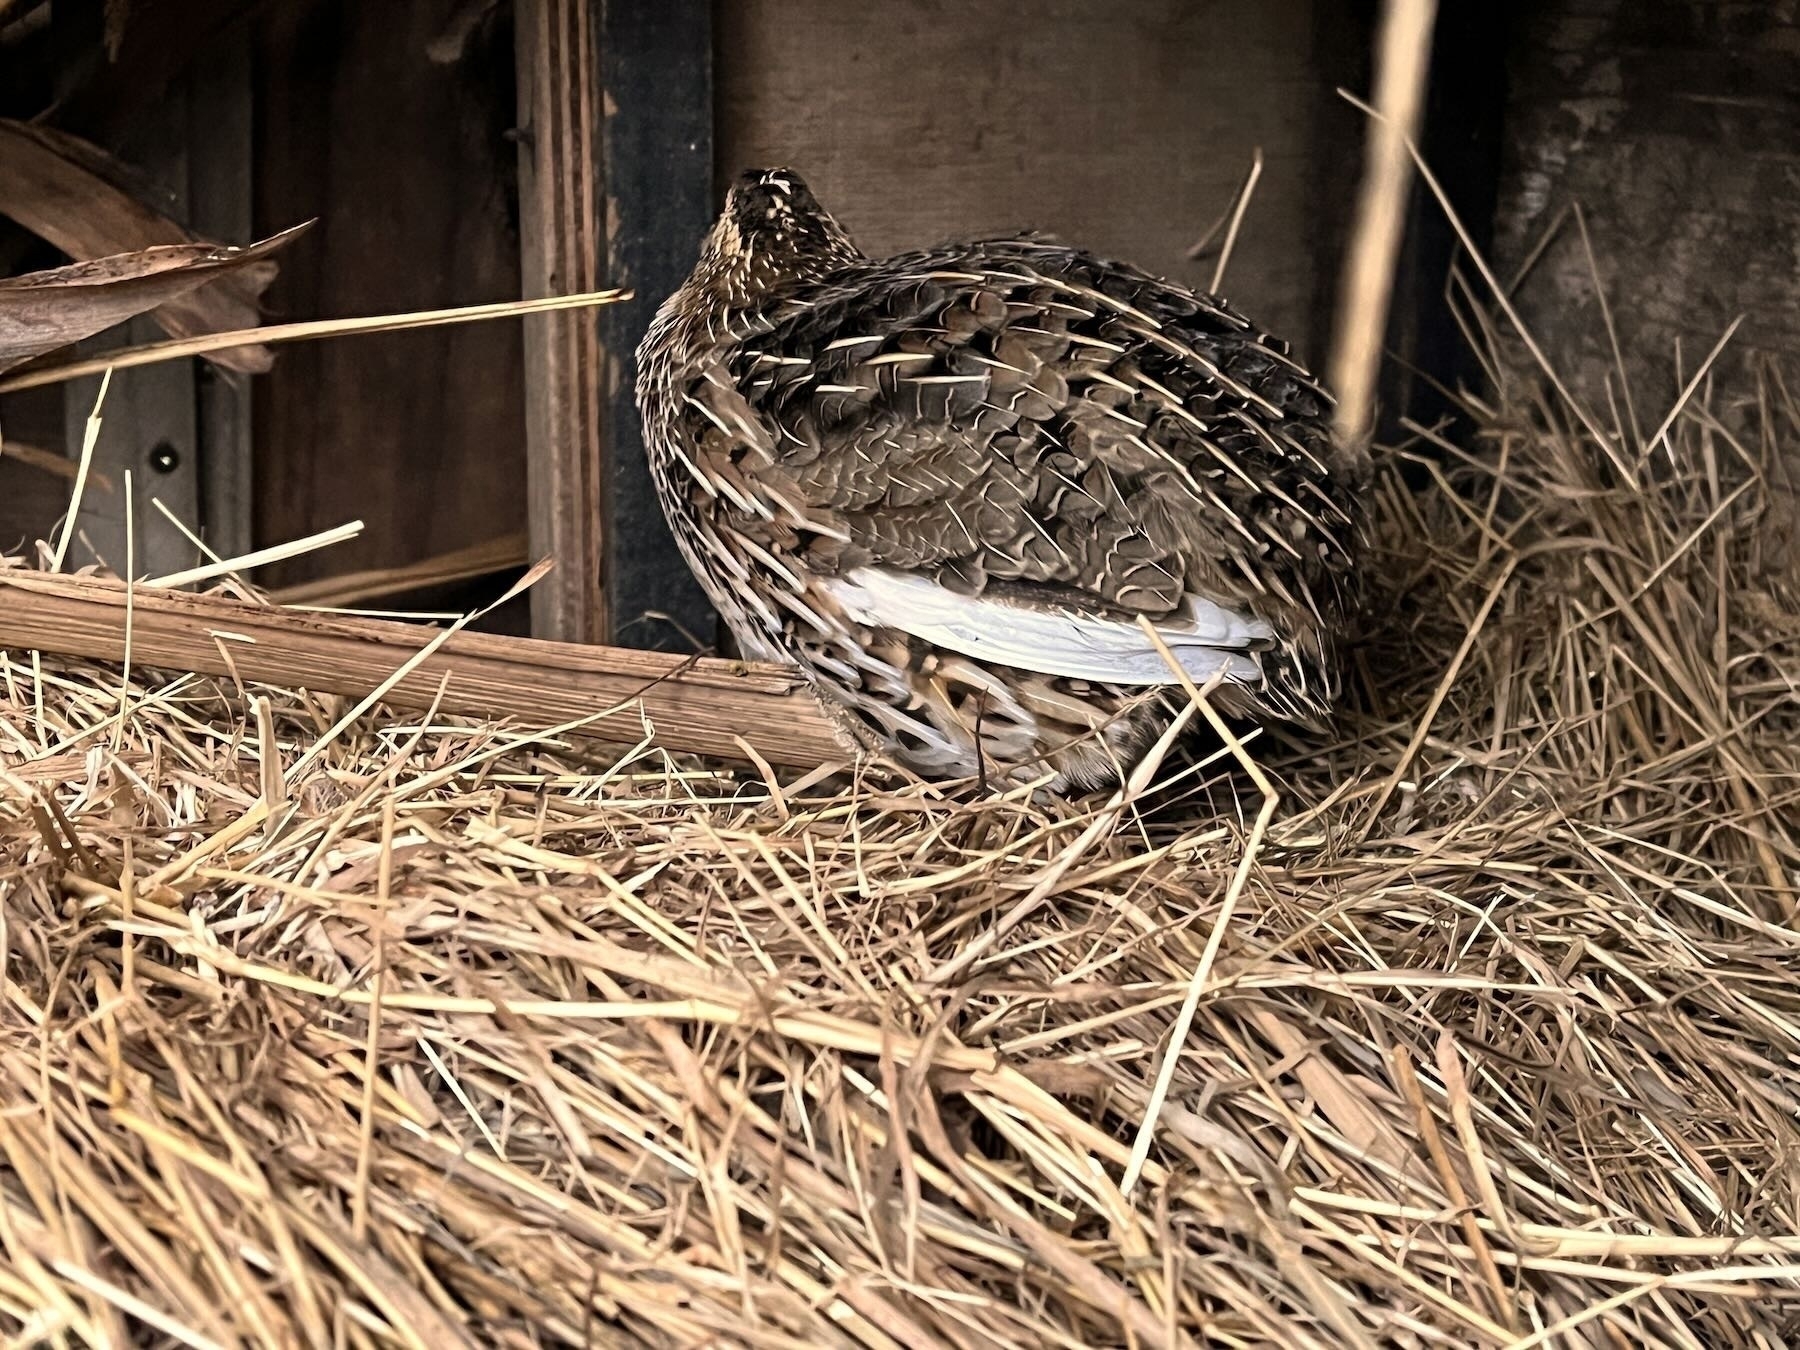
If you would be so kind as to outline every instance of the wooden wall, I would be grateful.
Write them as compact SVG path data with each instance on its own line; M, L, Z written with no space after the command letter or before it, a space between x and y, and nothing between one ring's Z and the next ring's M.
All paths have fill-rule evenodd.
M715 9L718 166L722 184L742 168L781 164L800 172L868 252L889 252L958 237L1036 228L1177 279L1206 284L1213 264L1186 260L1185 251L1226 210L1259 145L1267 162L1223 289L1239 307L1316 359L1324 346L1338 254L1358 168L1362 124L1333 88L1367 84L1367 6L1339 0L1139 0L1101 5L1081 0L902 0L853 5L837 0L720 0Z
M1516 13L1496 244L1502 263L1518 265L1574 201L1583 204L1602 280L1642 403L1662 412L1675 394L1674 353L1678 339L1689 373L1738 314L1748 315L1735 346L1738 357L1756 350L1790 357L1800 350L1800 7L1787 0L1527 0ZM1584 385L1594 390L1613 364L1595 297L1592 271L1575 229L1563 226L1521 290L1521 308L1537 334Z
M964 236L1037 228L1185 281L1206 284L1214 262L1185 255L1227 208L1259 146L1266 164L1223 288L1243 309L1320 364L1364 128L1334 87L1366 88L1372 0L1137 0L1104 6L1075 0L885 0L717 0L713 10L714 126L719 188L742 167L783 161L799 169L874 253ZM367 313L502 299L519 293L511 7L456 0L292 0L235 6L228 0L182 0L248 26L253 66L253 227L262 234L314 216L320 223L286 255L268 299L272 319ZM525 510L520 326L506 323L287 347L254 388L253 542L267 545L360 516L363 538L264 573L271 586L410 561L519 529Z
M131 101L140 92L152 105L190 70L200 40L228 38L250 67L251 173L214 186L243 195L244 226L228 233L209 226L204 210L173 205L192 225L235 244L316 217L317 225L280 257L280 277L264 297L269 320L329 318L504 300L519 295L513 49L508 7L439 0L369 4L351 0L164 0L126 11L126 42L110 67L95 42L55 63L69 94L53 119L137 165L200 144L191 135L172 147L155 142ZM281 347L273 371L254 380L251 532L255 546L281 542L359 517L367 526L360 539L258 573L271 586L413 561L524 529L525 497L520 325L503 321L385 336L340 339ZM18 465L0 463L0 547L43 533L67 501L67 484ZM5 400L6 434L59 448L68 442L50 401ZM32 116L53 91L48 85L0 102L11 115ZM0 230L5 260L45 267L60 260L20 249ZM99 0L75 0L98 15Z
M255 222L262 234L316 216L319 223L283 257L281 275L266 297L275 317L317 318L402 311L502 300L519 295L514 145L506 138L515 121L510 27L489 22L462 34L455 22L469 7L455 0L370 4L352 0L290 0L263 9L256 29ZM259 385L256 403L256 538L271 543L361 517L368 527L359 540L295 562L266 579L280 585L339 572L402 564L524 528L525 502L520 327L514 320L290 346Z
M1358 173L1364 125L1334 88L1366 89L1373 0L883 0L716 0L712 16L717 187L751 164L796 167L871 253L1032 227L1201 285L1213 268L1184 254L1225 209L1259 145L1266 165L1223 290L1241 307L1322 366L1342 242ZM1570 200L1587 204L1599 265L1637 378L1667 392L1676 337L1691 365L1739 312L1745 350L1800 351L1800 9L1793 0L1521 0L1473 11L1445 4L1439 25L1456 56L1439 62L1430 153L1479 237L1492 224L1501 270L1517 266ZM261 234L316 215L320 225L287 254L269 299L272 319L366 313L501 299L519 294L512 7L469 0L190 1L222 24L246 23L254 64L254 229ZM360 516L364 538L267 575L271 584L414 560L521 529L525 500L520 325L501 323L289 347L255 387L254 542L265 545ZM1578 379L1597 380L1608 361L1584 253L1565 229L1519 293L1528 320ZM11 543L58 499L60 485L0 464L0 543ZM1404 315L1438 289L1448 252L1414 238ZM101 98L71 128L128 143L131 120ZM11 433L57 444L45 407L10 409ZM1428 364L1455 341L1427 327L1403 344ZM24 86L1 71L0 110L28 115ZM0 230L0 265L43 264Z

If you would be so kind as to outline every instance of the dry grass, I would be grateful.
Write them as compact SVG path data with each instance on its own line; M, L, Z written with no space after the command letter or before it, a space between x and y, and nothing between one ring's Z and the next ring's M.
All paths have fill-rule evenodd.
M1406 446L1385 459L1362 696L1334 747L1250 744L1283 796L1245 866L1256 790L1226 759L1174 770L1111 831L1089 831L1093 810L878 781L767 781L455 719L366 720L302 761L342 709L303 694L0 655L0 874L6 983L0 1049L0 1324L16 1344L850 1346L1349 1345L1775 1346L1800 1332L1799 614L1791 495L1774 466L1800 442L1795 406L1772 377L1738 406L1697 382L1658 438L1613 437L1496 368L1498 400L1456 444ZM1046 901L952 980L928 978L1034 890ZM1161 1105L1141 1171L1127 1168L1146 1112ZM1184 1002L1193 1027L1155 1091Z

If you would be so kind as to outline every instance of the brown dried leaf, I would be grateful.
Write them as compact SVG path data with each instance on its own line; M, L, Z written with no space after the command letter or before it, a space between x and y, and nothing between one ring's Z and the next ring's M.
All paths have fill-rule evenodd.
M264 261L307 227L301 225L244 248L229 248L200 243L161 246L78 263L0 281L0 371L78 341L193 292L218 277Z
M88 261L168 245L220 246L194 234L147 203L148 187L128 168L91 143L52 129L0 118L0 212L78 261ZM249 265L158 305L152 316L170 336L182 337L254 327L261 321L259 297L276 276L277 266L272 260ZM273 358L267 347L253 346L212 353L208 358L230 369L256 374L270 369Z

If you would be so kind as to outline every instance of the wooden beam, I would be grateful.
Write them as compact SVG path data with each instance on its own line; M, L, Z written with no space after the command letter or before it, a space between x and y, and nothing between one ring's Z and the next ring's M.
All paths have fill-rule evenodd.
M671 750L744 760L739 735L770 763L802 767L849 758L854 752L799 673L780 667L507 637L465 631L455 635L384 696L394 707L429 708L443 686L442 711L508 721L523 730L554 726L616 707L621 709L590 724L582 733L619 744L639 741L648 718L654 743ZM130 652L134 667L197 673L357 698L366 697L436 635L436 630L419 625L313 614L139 585L131 596ZM123 661L127 647L126 586L116 580L13 570L0 573L0 648L107 661Z
M601 97L593 0L519 0L514 19L518 94L521 285L524 298L599 289L603 285L605 248L601 203ZM602 577L604 363L594 316L587 314L533 316L524 325L528 530L533 557L554 557L559 565L531 594L533 632L538 637L569 642L603 642L610 628Z
M634 392L634 351L657 307L689 271L712 212L711 8L707 0L669 0L656 6L605 0L519 0L516 23L519 98L522 286L527 297L617 284L635 295L612 315L573 315L531 320L526 330L527 437L532 555L556 557L559 571L533 594L533 629L541 637L679 650L713 644L717 620L670 538L646 467Z
M635 351L661 302L688 276L714 212L712 0L595 0L592 7L601 15L600 76L605 98L604 143L607 263L611 284L631 287L635 299L596 316L608 363L603 448L605 503L602 549L611 641L637 647L687 651L716 642L716 616L671 539L648 471L635 396Z

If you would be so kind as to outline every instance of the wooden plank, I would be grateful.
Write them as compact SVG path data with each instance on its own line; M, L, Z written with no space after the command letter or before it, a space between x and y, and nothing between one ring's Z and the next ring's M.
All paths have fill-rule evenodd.
M208 41L181 83L186 98L188 158L188 226L205 237L235 246L254 240L252 172L252 54L248 27L235 23ZM205 361L195 361L198 447L199 521L204 538L220 556L239 556L253 547L252 380Z
M608 314L556 316L530 321L525 335L530 534L534 555L558 558L558 573L533 596L533 630L544 636L682 650L713 643L717 620L669 536L646 466L634 391L636 347L661 300L687 275L712 214L711 8L707 0L676 0L656 6L595 0L522 0L517 11L522 278L526 296L618 284L635 295Z
M190 527L199 520L198 435L194 362L187 360L116 373L108 387L101 432L91 461L120 485L119 493L85 495L77 519L73 558L78 562L101 560L121 574L126 566L129 509L134 561L138 575L176 571L195 564L197 551L152 504L157 499ZM155 194L152 206L179 221L189 213L186 91L177 89L139 111L128 161ZM85 64L104 50L103 19L98 0L55 6L52 19L65 54L80 54L68 67L69 79L91 68ZM95 406L100 379L72 380L65 388L65 445L71 458L81 455L87 418ZM166 336L151 319L144 317L82 346L90 352L149 342ZM123 489L127 470L133 478L129 504Z
M105 16L97 0L57 6L57 38L67 64L58 71L67 101L58 107L58 116L99 118L92 131L140 177L154 209L209 238L240 244L250 242L250 66L246 28L230 22L231 6L213 6L200 18L206 37L183 36L183 64L169 67L128 123L97 116L112 85L130 81L151 49L133 38L119 64L105 59ZM132 511L139 573L177 570L196 562L195 548L152 504L157 500L225 554L250 549L249 454L249 382L201 361L185 361L114 376L94 462L121 484L126 467L133 471ZM78 524L77 557L98 556L117 569L125 567L125 498L116 494L87 497ZM64 442L71 457L78 454L100 381L73 381L65 390ZM147 319L91 343L94 350L155 340L165 335Z
M310 0L260 6L255 23L255 221L286 225L317 217L315 229L281 257L281 272L267 294L270 315L282 318L370 315L517 299L520 257L508 200L517 152L504 136L516 119L511 93L512 45L498 24L477 28L449 64L432 58L439 39L467 7L462 0L409 0L404 5ZM287 346L256 386L255 527L261 541L294 538L359 517L368 527L354 542L274 567L261 579L270 586L297 584L340 572L403 565L522 528L526 519L520 323L499 322Z
M59 127L104 145L120 144L131 136L144 110L162 102L173 86L208 58L213 43L270 0L165 0L161 3L120 4L115 0L55 0L55 22L60 28L77 11L76 47L60 47L56 58L59 92L54 121Z
M200 562L198 551L153 504L158 500L191 529L200 518L194 361L115 372L108 385L92 464L119 485L117 493L84 493L69 557L75 566L99 560L121 575L127 568L128 508L133 571L139 576L176 572ZM73 459L81 455L87 418L95 406L102 380L88 377L64 385L64 429L66 453ZM167 336L151 319L140 317L100 339L80 345L84 352L164 340ZM129 508L124 488L126 471L132 476Z
M518 0L515 35L519 119L518 156L522 296L527 298L600 289L605 271L604 229L599 210L601 187L598 31L592 0ZM528 533L534 556L555 558L559 566L531 593L532 629L537 636L564 641L603 641L609 629L601 554L604 367L594 315L569 314L532 317L523 323Z
M396 707L425 708L435 702L444 677L442 710L504 720L523 729L554 726L619 706L621 710L591 724L587 734L625 744L642 738L647 717L656 744L672 750L743 760L739 734L770 763L809 767L853 753L800 674L780 667L461 632L400 681L386 698ZM376 688L436 634L420 625L322 615L139 586L131 597L130 657L138 668L188 671L261 683L361 698ZM126 648L126 586L113 580L13 570L0 573L0 647L107 661L122 661Z
M712 0L664 0L652 6L637 0L603 0L600 48L604 107L605 220L609 284L630 287L636 298L596 315L606 360L603 454L604 513L601 546L610 642L683 652L715 642L717 617L673 543L649 474L635 399L635 351L659 305L689 274L714 213Z

